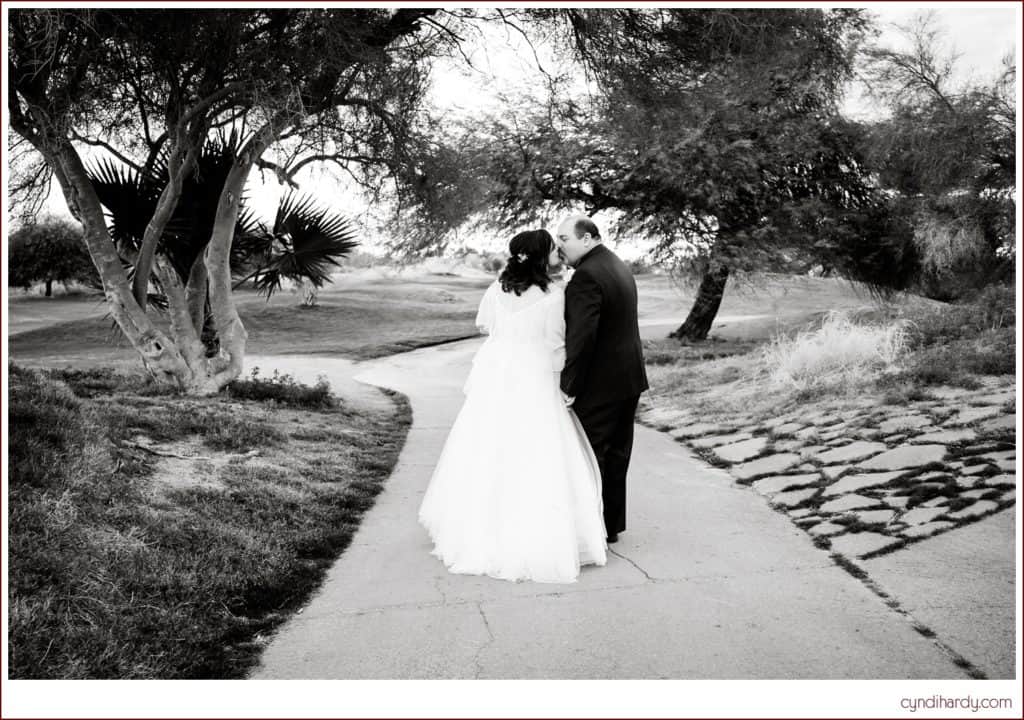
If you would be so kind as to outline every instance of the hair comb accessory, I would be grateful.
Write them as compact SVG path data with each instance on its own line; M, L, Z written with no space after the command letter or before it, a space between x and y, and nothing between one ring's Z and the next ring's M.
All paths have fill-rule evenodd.
M520 253L516 255L516 257L519 262L524 262L527 260L528 256L526 253Z

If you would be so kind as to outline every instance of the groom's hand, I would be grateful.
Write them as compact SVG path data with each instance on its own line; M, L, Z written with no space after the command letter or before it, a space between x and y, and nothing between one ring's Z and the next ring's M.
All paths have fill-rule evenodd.
M566 407L571 407L575 401L575 397L568 396L564 391L560 391L564 402Z

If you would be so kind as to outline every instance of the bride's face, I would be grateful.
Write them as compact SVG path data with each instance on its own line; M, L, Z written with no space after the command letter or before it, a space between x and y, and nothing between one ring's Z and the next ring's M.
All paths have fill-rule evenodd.
M563 260L557 244L553 243L548 258L548 266L549 272L554 273L560 272L563 268Z

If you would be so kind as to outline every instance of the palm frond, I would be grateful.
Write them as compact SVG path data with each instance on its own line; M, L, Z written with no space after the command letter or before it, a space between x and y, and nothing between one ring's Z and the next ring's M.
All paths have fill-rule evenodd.
M284 279L295 281L306 279L319 288L329 281L332 267L339 267L341 259L358 246L357 229L349 218L339 213L317 207L315 198L289 193L280 203L270 233L271 247L265 264L254 277L254 283L258 291L268 298L279 289Z

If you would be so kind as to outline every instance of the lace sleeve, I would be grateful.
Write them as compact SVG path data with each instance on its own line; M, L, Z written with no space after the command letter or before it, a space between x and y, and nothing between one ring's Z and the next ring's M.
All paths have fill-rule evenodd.
M496 314L497 288L497 281L488 287L480 303L475 321L476 326L482 333L489 334L492 332L494 326Z
M565 348L565 319L564 314L565 300L564 293L561 288L553 287L551 291L556 294L550 301L546 317L545 332L545 341L551 352L552 370L560 373L564 366L566 357Z

